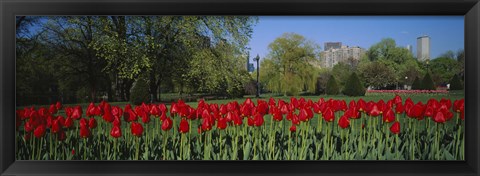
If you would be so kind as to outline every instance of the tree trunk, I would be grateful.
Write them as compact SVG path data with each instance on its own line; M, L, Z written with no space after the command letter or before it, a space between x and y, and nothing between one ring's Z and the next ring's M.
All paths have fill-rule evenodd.
M153 69L151 72L150 70L149 80L150 78L149 85L150 89L149 89L152 103L157 101L157 88L158 88L156 83L155 72Z

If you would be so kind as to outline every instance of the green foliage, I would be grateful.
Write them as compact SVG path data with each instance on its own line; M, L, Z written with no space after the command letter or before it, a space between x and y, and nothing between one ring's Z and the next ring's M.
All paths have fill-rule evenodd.
M421 84L420 78L419 77L415 77L415 78L412 84L411 89L414 90L420 90L422 85Z
M334 77L338 78L339 87L341 88L345 86L345 85L348 81L349 78L354 71L351 66L343 62L341 62L337 64L332 68L332 75L334 75Z
M148 85L147 81L143 78L138 78L133 85L130 96L130 102L133 104L138 105L142 103L143 102L150 102L150 97Z
M360 76L363 81L367 86L371 86L376 89L380 89L396 83L396 77L395 73L392 68L382 63L377 61L372 61L374 62L369 62L365 64L363 64L358 68L359 70Z
M461 82L461 81L457 75L455 74L450 81L450 90L463 90L464 88L464 87Z
M405 48L401 47L397 47L396 44L395 40L390 38L387 38L383 39L379 42L373 45L367 50L366 55L371 61L381 60L381 59L395 62L397 64L402 64L405 60L412 59L413 59L413 55Z
M329 79L331 75L330 71L327 69L321 69L319 73L319 75L317 79L316 91L315 94L317 95L324 94L326 90L326 86Z
M434 83L429 73L427 72L421 83L421 89L424 90L435 90L436 88Z
M266 86L267 89L275 93L281 93L284 95L298 95L302 91L306 91L314 94L317 80L317 69L314 65L318 64L318 59L315 58L318 56L318 45L298 34L290 33L286 33L269 44L269 53L267 58L263 59L260 66L261 83Z
M339 87L335 78L333 75L331 75L327 83L326 90L326 94L329 95L335 95L339 94Z
M349 96L364 96L366 92L365 88L361 83L356 73L354 71L350 76L348 80L345 85L344 89L343 90L343 94Z
M448 83L455 74L459 74L461 71L461 63L454 59L455 58L442 57L441 58L437 58L430 61L428 67L431 72L432 76L432 78L435 82L439 84L444 84Z

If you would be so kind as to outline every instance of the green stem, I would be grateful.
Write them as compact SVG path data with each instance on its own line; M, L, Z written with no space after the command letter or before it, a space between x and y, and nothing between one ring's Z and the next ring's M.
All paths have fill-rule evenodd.
M135 137L136 139L135 144L136 142L136 149L135 160L138 160L139 154L139 137Z
M31 156L32 160L34 160L36 146L35 141L36 143L36 137L34 136L32 136L33 141L32 150L32 158Z
M86 144L86 139L85 137L83 141L84 143L84 151L83 149L84 153L84 157L83 157L85 161L86 159L86 149L87 151Z
M164 136L164 140L163 151L163 160L166 160L167 157L166 150L167 141L168 137L167 139L168 131L166 131L163 136Z

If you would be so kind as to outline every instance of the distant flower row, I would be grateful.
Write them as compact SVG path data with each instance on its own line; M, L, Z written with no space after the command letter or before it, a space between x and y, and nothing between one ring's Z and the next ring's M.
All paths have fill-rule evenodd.
M404 94L418 94L422 93L437 94L446 94L450 92L447 90L367 90L367 93L387 93Z

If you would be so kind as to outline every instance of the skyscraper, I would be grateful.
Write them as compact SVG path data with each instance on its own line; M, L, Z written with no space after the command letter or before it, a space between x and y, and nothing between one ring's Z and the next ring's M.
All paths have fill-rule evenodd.
M413 56L413 52L412 48L413 50L412 45L408 44L407 46L406 44L406 49L410 52L412 53Z
M426 35L425 35L417 38L417 60L422 61L430 60L430 37Z
M342 43L340 42L327 42L325 43L324 44L324 51L327 51L331 49L340 49L342 45Z

